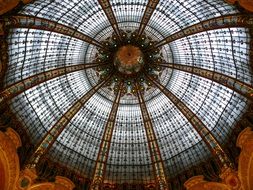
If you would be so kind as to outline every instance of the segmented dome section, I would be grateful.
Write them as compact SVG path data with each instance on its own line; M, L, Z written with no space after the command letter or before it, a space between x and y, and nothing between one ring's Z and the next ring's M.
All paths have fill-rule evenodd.
M38 0L32 4L29 4L18 13L35 16L48 19L68 26L86 34L91 37L96 39L96 35L97 35L103 30L108 27L111 27L110 32L113 31L108 20L103 12L101 7L97 1L89 0L85 1L81 0L70 0L72 1L64 0L60 0L48 1Z
M145 129L143 125L140 108L133 105L129 106L123 104L119 107L116 121L116 125L113 132L113 137L111 143L111 147L110 152L108 158L108 166L106 172L106 179L110 181L114 181L119 183L130 182L144 182L144 183L154 179L152 170L151 159L149 151L147 142L147 138L145 134ZM129 113L128 117L126 117L125 113Z
M94 95L78 113L74 117L71 121L66 128L57 139L57 142L53 144L53 146L50 151L49 154L54 160L64 164L74 170L75 170L77 173L89 178L94 169L97 156L101 142L101 138L103 135L105 125L107 121L112 104L105 99L99 95ZM62 153L67 154L62 157Z
M152 56L160 56L164 62L206 69L232 77L250 85L253 81L249 55L250 43L249 29L241 27L214 29L192 35L188 34L157 49L157 52L144 52ZM41 29L21 28L16 27L10 30L8 37L9 49L9 64L5 79L5 87L39 73L57 68L94 62L99 59L100 48L71 36ZM223 144L228 141L228 136L243 113L247 106L247 98L223 85L203 77L176 69L163 68L163 72L158 73L161 84L170 91L200 119L217 139L219 143ZM10 101L10 107L27 129L33 143L37 145L41 139L70 107L96 84L107 68L103 69L88 69L67 74L42 83L18 95ZM211 154L206 145L187 118L177 108L160 90L152 86L151 90L143 94L151 119L163 161L166 175L171 178L209 158ZM97 91L70 121L51 148L47 156L55 161L59 162L85 177L91 178L94 170L98 153L102 138L115 95L109 86ZM120 101L112 137L105 176L105 180L120 183L129 182L144 183L154 180L151 158L140 108L136 97L124 95ZM26 15L43 18L68 26L102 43L115 34L104 12L98 2L93 0L55 0L51 1L37 0L33 3L27 5L18 13ZM221 16L239 13L236 8L225 3L221 0L161 0L158 4L145 29L144 34L154 42L158 42L171 35L185 28L209 19ZM111 4L119 27L121 31L128 33L138 30L148 1L140 0L121 1L117 0L111 0ZM156 71L149 64L146 69L149 74Z

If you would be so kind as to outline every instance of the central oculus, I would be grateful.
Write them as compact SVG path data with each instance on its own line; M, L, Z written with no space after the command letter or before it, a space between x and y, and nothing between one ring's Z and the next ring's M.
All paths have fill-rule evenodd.
M118 70L120 72L123 74L131 75L139 72L142 68L144 64L143 54L141 50L138 47L130 45L128 45L120 47L116 53L114 60L114 65Z

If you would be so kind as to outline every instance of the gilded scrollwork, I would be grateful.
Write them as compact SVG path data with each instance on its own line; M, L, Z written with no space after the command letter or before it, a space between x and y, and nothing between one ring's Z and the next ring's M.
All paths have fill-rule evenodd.
M20 172L19 180L18 180L16 189L14 190L44 190L42 189L51 190L72 190L75 186L73 182L67 178L65 177L60 176L56 176L55 181L56 182L50 182L36 183L36 178L38 177L35 169L30 169L26 168L26 169Z
M238 171L236 171L230 167L226 168L221 172L220 177L222 181L220 182L211 182L205 181L203 176L196 176L191 178L187 181L184 184L187 190L243 190L252 190L253 188L253 131L248 127L241 132L237 139L237 146L241 148L241 154L240 152L239 160Z
M58 184L62 185L63 186L67 189L65 190L72 190L75 186L73 182L67 178L65 177L60 176L56 176L56 178L55 183Z
M33 0L0 0L0 15L4 14L9 11L13 9L19 5L20 3L27 4L31 2Z
M235 171L231 168L227 168L221 172L220 177L221 178L223 183L230 187L231 190L239 190L241 188L241 184L240 180L238 176L238 172Z
M253 130L252 132L250 128L245 128L240 134L237 140L237 146L241 148L241 152L239 158L239 164L238 171L239 179L240 179L244 190L251 190L253 187Z
M55 182L36 183L37 174L35 169L29 169L27 168L21 171L20 172L19 160L17 152L17 148L21 146L21 142L20 137L17 132L8 127L5 133L0 131L0 158L1 172L4 176L3 184L1 183L4 187L1 186L0 189L9 190L41 190L45 189L50 190L72 190L75 186L73 182L67 178L60 176L56 176Z
M196 176L191 178L184 183L184 187L185 186L187 190L231 190L230 187L225 184L216 182L209 182L204 180L204 176L199 175L201 176Z
M20 147L21 145L21 140L17 132L11 128L8 128L6 132L5 133L12 141L14 144L16 148L16 149Z
M240 6L249 11L253 12L253 1L251 0L225 0L227 3L234 4L237 2L238 2Z
M15 182L18 180L20 168L19 167L19 161L17 151L16 152L17 144L14 143L16 142L13 142L11 138L16 139L14 138L15 133L12 133L11 130L12 129L7 129L8 133L7 131L8 134L1 132L0 133L0 161L4 163L1 164L4 166L4 172L5 176L4 187L5 190L13 190L15 187Z

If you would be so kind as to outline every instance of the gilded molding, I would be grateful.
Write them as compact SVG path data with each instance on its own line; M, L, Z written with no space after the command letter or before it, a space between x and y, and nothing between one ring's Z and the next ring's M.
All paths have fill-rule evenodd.
M26 169L28 168L25 169L21 171L20 170L19 180L17 182L17 190L24 190L29 189L34 182L37 177L38 177L36 173L36 170L34 169Z
M253 132L249 127L245 129L238 136L236 145L241 148L241 152L239 158L239 162L238 171L235 171L231 168L227 168L222 171L220 175L220 177L222 181L221 183L215 182L209 182L205 181L203 176L195 176L186 181L184 184L187 190L214 190L212 189L219 190L252 190L253 188Z
M3 182L4 187L0 187L1 189L8 190L40 190L44 189L51 190L72 190L75 186L73 182L67 178L59 176L56 176L56 182L36 183L37 176L35 169L29 169L27 168L21 171L20 172L19 160L17 152L17 148L21 146L21 141L20 137L17 132L10 128L7 128L6 132L4 133L0 131L0 162L3 167L1 171L4 175L4 184Z
M242 149L243 150L248 149L250 150L248 151L253 150L253 146L252 148L251 144L253 140L253 131L251 131L251 128L247 127L249 128L245 128L239 135L237 139L236 145L238 145L236 146ZM253 153L251 152L250 152L248 153Z
M28 189L26 190L55 190L55 184L46 182L47 183L36 184L32 186Z
M7 190L13 190L15 187L15 182L18 180L20 168L19 167L19 160L18 155L16 151L16 144L12 140L7 134L0 131L0 161L3 162L4 169L5 175L5 185L4 189ZM10 135L11 133L13 138L14 133L10 132L12 130L8 130Z
M7 12L13 9L18 6L19 3L27 4L31 2L33 0L0 0L0 15L2 15Z
M35 181L38 176L37 177L36 170L34 169L30 169L26 168L26 169L20 172L20 176L18 181L17 184L16 190L40 190L44 189L51 190L72 190L75 186L75 185L72 181L65 177L60 176L56 176L55 181L56 182L52 182L36 183L36 181Z
M34 184L26 190L44 190L42 189L49 190L72 190L75 186L72 181L71 181L67 178L60 176L56 176L56 181L54 182L49 182Z
M237 140L237 146L241 148L241 152L239 158L239 164L238 171L239 179L240 179L244 190L252 190L253 188L253 132L249 127L245 129L239 134L239 136Z
M227 3L232 4L236 4L234 3L238 2L240 6L249 11L253 12L253 1L251 0L225 0Z
M65 187L66 189L71 190L75 187L75 184L69 179L65 177L60 176L56 176L56 178L55 183L58 184L59 184Z
M197 185L198 184L204 181L204 176L200 175L199 176L195 176L191 178L184 183L184 186L187 188L185 189L190 189Z
M225 184L214 182L208 182L204 180L204 176L200 175L201 176L195 176L191 178L184 183L184 187L185 186L187 190L231 190L230 187Z
M11 128L7 128L7 131L5 133L12 141L15 145L16 149L22 146L22 143L20 137L16 131Z
M229 186L231 190L239 190L241 186L241 184L240 180L238 176L238 172L237 172L230 168L226 168L225 171L224 169L220 175L220 179L221 178L223 183Z

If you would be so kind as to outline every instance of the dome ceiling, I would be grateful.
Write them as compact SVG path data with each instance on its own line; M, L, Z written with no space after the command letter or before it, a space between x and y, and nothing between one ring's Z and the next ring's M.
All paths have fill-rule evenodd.
M9 22L11 29L7 38L9 46L9 61L4 83L6 89L30 77L53 70L64 68L57 77L50 77L44 74L40 77L51 79L42 81L12 98L9 103L12 110L22 122L35 146L42 142L44 136L65 117L66 125L48 151L46 156L88 178L92 178L101 146L104 133L108 132L107 126L110 121L114 123L104 177L106 181L117 183L145 183L155 180L152 166L153 158L150 152L150 139L146 132L148 126L152 125L153 131L160 154L165 174L168 178L172 178L182 172L212 157L207 141L211 134L220 146L229 141L228 136L248 105L248 89L252 87L252 75L249 58L250 38L249 30L246 25L241 24L219 26L225 15L241 15L238 10L220 0L171 0L159 1L145 28L141 24L148 1L144 0L119 1L115 0L110 1L117 24L112 24L99 2L92 0L61 0L47 1L37 0L33 3L26 5ZM209 20L216 22L205 31L187 33L187 27ZM137 60L129 67L122 56L122 44L126 45L123 54ZM200 133L193 121L200 121L207 132ZM67 26L68 30L61 30L51 23ZM63 115L71 109L75 114L68 118ZM114 116L110 110L114 109L117 98L119 103ZM146 124L145 108L151 123ZM222 81L222 76L226 76L227 83ZM143 30L140 39L135 37ZM142 108L141 98L146 102ZM131 49L126 44L132 45ZM87 99L86 94L91 94Z

